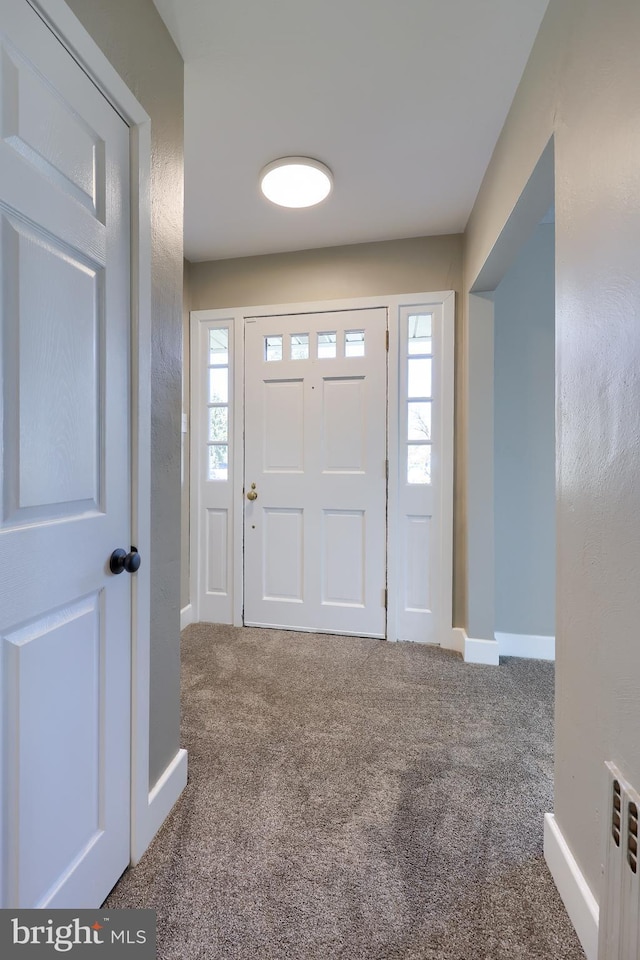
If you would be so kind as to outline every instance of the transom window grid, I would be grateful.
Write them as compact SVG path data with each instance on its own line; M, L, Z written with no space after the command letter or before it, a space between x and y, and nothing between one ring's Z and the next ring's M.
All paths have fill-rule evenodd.
M208 481L228 482L230 421L229 410L229 326L210 328L207 376L207 394L208 422L206 474Z
M408 484L421 485L431 484L433 383L432 314L410 314L406 321L407 346L406 355L403 361L406 365L406 390L403 431L406 450L406 480Z
M289 334L287 338L280 333L264 336L264 362L277 362L285 360L296 361L314 359L356 358L365 356L365 330L347 330L345 331L322 331L313 336L308 333Z

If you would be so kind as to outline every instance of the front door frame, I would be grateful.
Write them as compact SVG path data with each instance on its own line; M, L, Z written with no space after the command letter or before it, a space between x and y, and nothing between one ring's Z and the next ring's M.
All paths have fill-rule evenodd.
M268 469L250 476L245 472L256 466L256 457L251 455L247 437L252 435L255 442L262 432L250 416L250 407L260 423L261 407L246 401L256 371L247 371L247 361L251 367L250 351L246 348L253 331L255 352L262 353L264 338L270 331L285 330L287 321L293 322L293 330L308 330L308 361L315 365L315 336L322 330L337 329L334 359L318 359L318 364L310 367L294 360L295 376L310 384L316 376L322 384L326 376L330 381L336 376L346 376L344 365L348 365L350 376L362 376L366 383L367 405L366 424L378 423L374 457L369 440L365 442L366 456L362 493L366 497L365 488L374 489L379 496L384 488L383 499L374 510L370 502L365 523L366 551L367 558L362 585L366 602L362 608L330 606L324 611L322 601L317 616L309 617L311 625L304 626L282 625L282 629L387 639L388 633L388 604L384 601L388 579L389 505L389 483L388 458L390 412L389 403L389 310L385 307L366 310L349 306L344 310L321 312L312 304L313 309L294 314L254 315L244 317L245 366L243 377L245 387L244 426L244 492L247 497L248 485L255 478L258 482L258 489L267 484ZM248 593L251 562L247 557L248 525L247 502L243 501L245 516L243 562L243 621L245 625L278 627L280 618L274 611L278 601L269 608L275 624L262 624ZM362 357L350 360L343 352L341 343L342 333L347 327L364 328L365 345ZM310 586L314 582L306 579L308 564L313 562L306 550L307 535L312 548L310 552L317 556L320 550L320 542L306 532L301 539L305 572L302 579ZM293 379L291 366L287 376L279 364L268 364L258 375L277 379ZM252 550L253 562L261 554L259 581L263 579L269 566L263 555L267 545L266 532L263 528L262 548ZM303 467L303 486L313 486L314 478L306 463ZM283 619L292 614L294 618L299 607L295 604L286 606ZM351 506L365 506L352 492L348 498ZM313 435L306 419L306 402L303 435ZM287 482L284 474L280 473L275 483ZM303 522L303 528L308 531L310 521L307 516ZM362 619L370 621L368 630L362 629ZM374 417L371 406L375 403L379 404ZM303 623L310 615L303 612L300 617ZM261 606L260 596L262 591L258 589L257 605ZM316 579L315 586L321 594L320 582ZM339 625L330 625L332 619L339 621ZM282 339L283 349L289 332ZM308 449L304 440L305 458ZM258 456L259 461L264 465L263 457Z
M132 667L131 712L131 813L130 854L132 863L136 863L145 851L164 818L164 811L159 810L155 791L149 791L150 622L150 560L151 344L151 209L150 186L151 160L151 123L148 115L64 0L24 0L31 5L130 128L131 208L131 268L130 277L131 299L131 415L132 495L131 540L139 550L144 561L135 577L131 577L132 601L131 645Z
M204 467L204 438L202 437L200 409L204 392L201 357L202 331L207 323L227 324L233 331L233 356L230 360L233 412L231 468L230 478L233 484L232 511L229 526L228 565L231 572L229 617L222 622L230 622L235 626L243 626L244 568L243 557L244 505L244 318L376 308L387 309L390 335L388 362L388 454L389 458L387 572L389 591L387 617L387 640L398 640L395 592L391 587L397 583L399 573L395 533L398 523L398 472L394 467L399 457L398 438L399 394L398 374L399 328L398 318L402 307L440 305L443 313L443 361L447 374L445 381L446 394L442 399L448 429L444 432L441 499L442 537L439 560L443 573L440 601L441 621L438 632L443 647L457 649L458 638L452 628L453 530L453 400L455 293L445 291L331 300L250 306L191 311L190 334L191 345L190 438L190 513L191 519L190 570L190 623L200 619L200 602L203 529L200 490Z

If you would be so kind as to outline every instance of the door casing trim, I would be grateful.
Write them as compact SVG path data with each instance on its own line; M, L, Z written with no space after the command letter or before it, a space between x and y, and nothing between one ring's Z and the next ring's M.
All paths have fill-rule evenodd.
M151 204L150 185L151 163L151 120L146 112L64 0L27 0L130 128L131 216L131 395L132 493L131 542L136 544L143 558L143 562L136 576L131 578L132 596L131 777L130 855L132 863L136 863L145 851L158 828L156 785L149 783L150 693L150 543L151 363ZM186 753L179 751L180 782L186 781ZM176 788L175 777L171 777L174 794ZM177 758L169 765L173 770Z
M441 646L454 649L452 627L453 539L453 401L455 292L443 291L370 297L249 306L190 311L191 373L190 406L190 517L200 518L200 420L197 407L200 395L200 368L197 356L200 324L209 321L227 321L235 328L233 366L233 475L234 479L232 540L234 547L243 543L244 411L244 319L282 315L380 308L387 308L390 337L388 364L388 455L390 463L397 462L398 450L397 422L398 418L398 330L395 321L402 306L441 304L443 311L443 345L450 374L447 380L447 395L443 397L449 426L443 448L442 487L442 544L440 563L451 573L444 577L440 602L442 621L439 631ZM200 522L192 522L190 549L190 597L196 623L200 619L198 574L201 554ZM233 626L243 626L243 558L241 549L233 549ZM388 529L393 533L398 523L398 486L394 471L390 470L388 489ZM389 584L397 583L397 558L391 536L387 552L387 576ZM396 640L395 603L390 589L387 616L387 640Z

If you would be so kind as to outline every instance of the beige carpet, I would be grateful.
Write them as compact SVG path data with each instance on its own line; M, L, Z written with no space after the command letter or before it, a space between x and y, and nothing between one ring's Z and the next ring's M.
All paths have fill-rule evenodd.
M183 744L189 751L189 785L141 864L125 874L107 902L107 907L154 907L158 912L159 959L164 960L330 960L580 960L584 957L542 858L543 813L552 809L553 666L543 662L505 660L500 668L465 665L457 655L418 645L194 624L183 633Z

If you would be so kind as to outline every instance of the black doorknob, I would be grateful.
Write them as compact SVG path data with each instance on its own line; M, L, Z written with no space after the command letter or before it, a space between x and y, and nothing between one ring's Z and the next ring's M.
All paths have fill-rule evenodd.
M110 558L109 566L112 573L116 575L120 574L125 570L130 573L134 573L139 569L141 562L141 558L136 547L132 546L131 550L128 554L121 548L114 550Z

